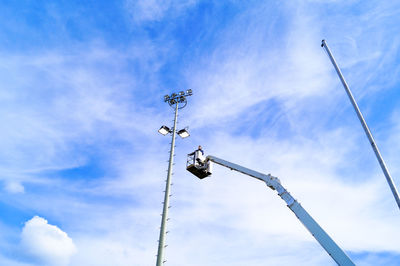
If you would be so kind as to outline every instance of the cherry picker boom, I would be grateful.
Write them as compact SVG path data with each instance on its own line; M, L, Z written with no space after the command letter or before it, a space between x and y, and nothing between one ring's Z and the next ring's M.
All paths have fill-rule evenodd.
M348 266L349 265L355 265L347 255L319 225L297 201L283 186L278 178L273 176L270 174L266 175L244 167L221 159L210 155L205 158L197 151L194 152L188 155L187 166L187 170L201 179L202 179L212 174L212 162L252 177L264 182L270 188L277 191L278 195L284 200L289 208L293 211L296 216L307 229L338 265Z

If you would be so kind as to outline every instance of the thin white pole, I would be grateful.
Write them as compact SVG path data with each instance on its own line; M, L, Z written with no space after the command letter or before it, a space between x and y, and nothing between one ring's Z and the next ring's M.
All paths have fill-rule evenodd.
M175 111L174 125L172 131L172 138L170 152L170 156L169 161L167 178L164 199L163 206L163 210L161 224L160 232L158 249L156 266L161 266L164 262L164 251L165 247L166 229L166 223L168 219L169 202L170 196L171 177L172 173L175 143L176 131L177 118L178 110L178 102L176 102Z
M395 199L400 210L400 200L398 192L390 174L384 161L380 153L373 137L367 125L357 104L343 76L329 48L325 40L322 40L321 47L325 48L326 51L340 79L353 106L355 110L365 132L368 138L374 152L382 169L388 183Z

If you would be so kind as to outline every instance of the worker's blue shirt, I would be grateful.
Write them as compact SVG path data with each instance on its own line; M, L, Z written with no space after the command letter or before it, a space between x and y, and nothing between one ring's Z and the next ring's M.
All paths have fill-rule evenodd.
M204 155L204 151L202 149L198 149L198 152L199 150L202 154L203 155Z

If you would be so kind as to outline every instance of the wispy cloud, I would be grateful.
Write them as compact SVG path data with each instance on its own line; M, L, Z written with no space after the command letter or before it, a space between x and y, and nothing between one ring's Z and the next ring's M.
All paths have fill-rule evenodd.
M186 1L166 0L168 1L153 0L147 1L143 0L135 1L131 0L127 0L126 5L127 9L131 16L132 21L136 23L156 22L164 20L166 16L170 16L174 17L182 13L187 9L195 5L199 1L195 0Z

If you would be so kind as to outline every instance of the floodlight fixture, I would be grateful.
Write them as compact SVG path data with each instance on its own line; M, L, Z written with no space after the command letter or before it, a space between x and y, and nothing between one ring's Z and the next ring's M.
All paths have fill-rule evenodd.
M166 126L163 125L163 127L162 125L158 131L159 133L165 136L166 135L171 132L170 128Z
M178 134L181 138L185 138L190 136L189 132L186 130L186 128L182 129L177 132Z
M191 89L189 89L185 91L181 91L177 93L173 93L170 95L165 95L164 98L164 102L167 102L171 107L175 108L177 104L179 105L178 109L180 109L184 108L187 104L187 97L193 95L193 93Z

